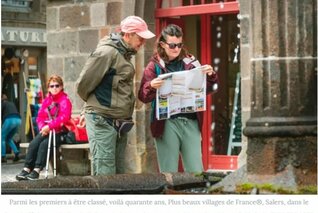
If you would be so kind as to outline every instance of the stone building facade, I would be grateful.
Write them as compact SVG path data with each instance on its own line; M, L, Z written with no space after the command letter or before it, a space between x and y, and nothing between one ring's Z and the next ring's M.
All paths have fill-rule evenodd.
M247 162L249 174L264 175L264 172L274 176L286 169L288 165L294 165L296 176L302 172L307 171L315 172L314 166L318 163L312 158L317 156L309 150L316 150L316 135L315 131L317 118L316 89L315 74L317 70L317 22L317 4L315 0L297 1L256 1L240 0L241 30L240 46L241 52L242 102L242 113L247 141L244 136L243 150L240 155L240 167ZM135 0L103 0L77 1L65 0L61 1L49 0L47 7L47 22L48 44L47 53L48 75L53 72L58 73L64 77L67 91L70 95L74 104L75 111L79 111L83 103L77 96L75 92L75 82L89 54L95 47L99 39L115 30L123 18L129 15L138 15L146 20L151 30L155 32L154 19L155 1ZM149 113L147 106L137 101L134 116L137 124L130 134L129 147L127 151L127 160L130 172L152 172L157 171L156 158L152 139L147 128ZM138 86L144 67L152 53L154 40L151 40L136 56L133 61L136 66L135 88L137 93ZM306 156L300 156L299 149L310 154ZM264 165L264 157L272 159L268 161ZM300 163L304 168L296 166ZM305 161L312 162L308 165Z
M244 128L243 149L240 155L240 166L247 164L247 170L252 180L258 181L265 177L271 177L273 181L284 178L284 174L292 174L289 179L298 184L312 184L317 178L317 6L317 0L287 1L240 0L240 47L242 107L242 119ZM155 1L134 0L42 0L33 2L45 8L35 16L2 11L2 27L29 27L46 28L46 34L47 46L41 47L43 57L48 60L43 61L43 79L54 73L61 75L65 81L65 88L72 100L75 114L80 112L83 103L76 93L75 83L90 52L94 50L99 40L104 36L116 30L123 18L129 15L137 15L145 19L151 30L155 33ZM149 130L149 107L137 101L135 108L134 118L136 125L130 134L127 152L128 172L132 173L147 172L157 172L156 156L155 149ZM153 52L154 39L151 39L145 46L132 60L136 67L135 86L135 94L137 92L144 67ZM29 17L32 22L22 20ZM21 21L17 23L14 18Z
M2 54L1 87L1 91L7 95L9 99L16 104L22 118L22 124L19 136L15 137L15 141L25 142L29 140L25 137L26 127L26 115L27 107L25 95L26 83L30 77L39 77L42 79L46 79L47 68L46 63L46 47L47 43L46 36L46 0L30 1L1 1L1 50ZM9 71L6 64L13 63L13 70ZM7 81L6 75L11 75L13 81ZM11 52L9 56L5 54Z

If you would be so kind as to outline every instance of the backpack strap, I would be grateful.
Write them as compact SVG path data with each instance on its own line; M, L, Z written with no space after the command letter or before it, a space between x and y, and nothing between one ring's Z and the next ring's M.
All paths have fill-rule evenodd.
M158 64L155 64L155 68L156 76L158 77L161 73L161 69Z
M151 103L151 109L152 107L151 114L151 122L153 122L155 113L156 106L155 108L156 104L156 100L153 100ZM158 64L155 64L155 69L156 77L158 77L161 73L161 69Z
M48 106L47 111L48 115L50 119L51 121L53 117L54 120L55 119L58 113L59 109L59 104L55 102L52 102L50 106ZM51 111L55 106L56 108L55 112L53 116L52 118Z

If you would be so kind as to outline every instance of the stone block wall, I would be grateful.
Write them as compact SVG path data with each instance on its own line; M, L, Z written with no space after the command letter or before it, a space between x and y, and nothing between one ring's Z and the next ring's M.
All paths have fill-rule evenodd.
M250 85L251 79L251 66L249 62L251 53L251 48L252 44L250 38L250 12L250 7L249 0L239 0L240 6L240 15L239 13L240 20L240 58L241 62L240 66L241 74L241 94L245 94L241 96L241 107L242 125L242 129L246 128L245 127L246 121L250 118L251 108L250 104L251 102L251 83ZM246 154L247 148L247 138L243 134L242 139L242 148L240 153L238 157L238 168L246 164L247 152Z
M45 28L47 0L36 0L38 1L33 1L32 4L31 11L27 12L12 12L15 10L8 11L3 8L2 7L1 14L2 18L1 21L1 25L4 26L15 27L36 28Z

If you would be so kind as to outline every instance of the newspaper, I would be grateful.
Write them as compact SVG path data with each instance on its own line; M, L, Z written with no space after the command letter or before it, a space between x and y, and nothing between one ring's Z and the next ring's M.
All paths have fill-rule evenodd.
M189 70L181 71L159 75L158 77L164 80L163 85L157 90L156 97L156 118L159 120L167 119L176 114L181 113L187 113L201 111L206 111L206 75L202 71L207 67L203 66Z

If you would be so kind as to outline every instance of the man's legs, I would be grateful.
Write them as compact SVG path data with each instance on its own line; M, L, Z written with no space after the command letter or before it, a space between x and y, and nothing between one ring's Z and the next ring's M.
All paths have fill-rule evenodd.
M125 172L125 153L127 142L127 134L122 134L118 139L116 145L116 173L119 174L124 174Z
M92 156L94 175L99 175L116 174L116 151L117 131L109 124L105 118L99 115L95 114L85 114L86 126L90 147L90 151Z

